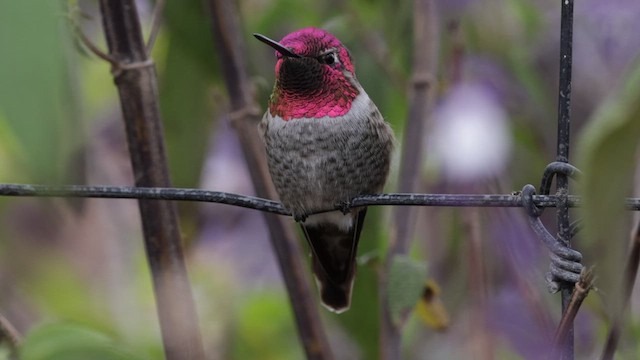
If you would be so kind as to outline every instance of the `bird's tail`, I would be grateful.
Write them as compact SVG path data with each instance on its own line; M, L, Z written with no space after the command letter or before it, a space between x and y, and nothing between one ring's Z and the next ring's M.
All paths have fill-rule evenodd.
M324 221L317 221L301 224L303 230L312 250L312 265L319 289L323 305L333 312L340 313L349 309L354 278L356 270L356 253L363 222L367 209L362 209L353 214L343 215L347 217L351 217L350 226L333 222L328 219Z

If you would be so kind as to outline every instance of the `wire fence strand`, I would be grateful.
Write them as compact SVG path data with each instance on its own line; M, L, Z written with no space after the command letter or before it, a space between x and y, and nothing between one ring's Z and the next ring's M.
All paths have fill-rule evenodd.
M53 185L21 184L0 184L0 196L11 197L52 197L134 199L187 201L216 203L247 208L276 214L289 216L290 212L277 201L246 195L225 192L187 188L139 187L121 186ZM511 194L431 194L409 193L392 193L373 195L362 195L351 200L350 207L371 206L429 206L452 207L523 207L521 192L515 192ZM555 207L560 200L558 195L533 195L533 201L536 206L542 208ZM627 198L623 200L627 209L633 211L640 211L640 198ZM581 196L567 195L567 206L572 208L582 206ZM319 211L318 213L345 209L343 205L338 205L334 208Z

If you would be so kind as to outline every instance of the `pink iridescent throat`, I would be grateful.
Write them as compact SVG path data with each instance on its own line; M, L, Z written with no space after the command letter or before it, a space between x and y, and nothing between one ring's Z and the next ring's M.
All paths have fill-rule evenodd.
M277 87L277 85L269 105L269 109L272 116L278 116L285 120L304 118L338 117L347 114L351 108L352 103L359 93L350 81L343 76L337 76L334 74L325 74L334 77L328 80L324 86L316 91L308 93L289 92Z

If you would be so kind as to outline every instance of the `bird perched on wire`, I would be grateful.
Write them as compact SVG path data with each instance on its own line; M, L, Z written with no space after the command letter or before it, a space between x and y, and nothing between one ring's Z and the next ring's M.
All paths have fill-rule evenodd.
M259 34L253 35L276 50L275 84L260 126L266 149L270 174L282 203L300 224L312 251L312 267L318 284L322 302L329 310L340 313L349 309L356 266L357 248L367 208L349 208L349 201L356 196L381 192L389 172L390 160L395 141L393 132L356 78L353 63L348 50L334 35L317 28L305 28L288 34L279 43ZM339 207L345 210L313 214L318 211L332 209Z

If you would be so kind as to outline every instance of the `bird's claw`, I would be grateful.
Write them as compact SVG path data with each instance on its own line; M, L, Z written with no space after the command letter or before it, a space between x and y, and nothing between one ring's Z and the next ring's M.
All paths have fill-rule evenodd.
M299 213L297 214L293 214L293 217L295 221L301 223L303 222L307 219L308 215L307 213Z
M351 201L344 201L338 204L338 206L340 211L345 215L349 214L351 211Z

